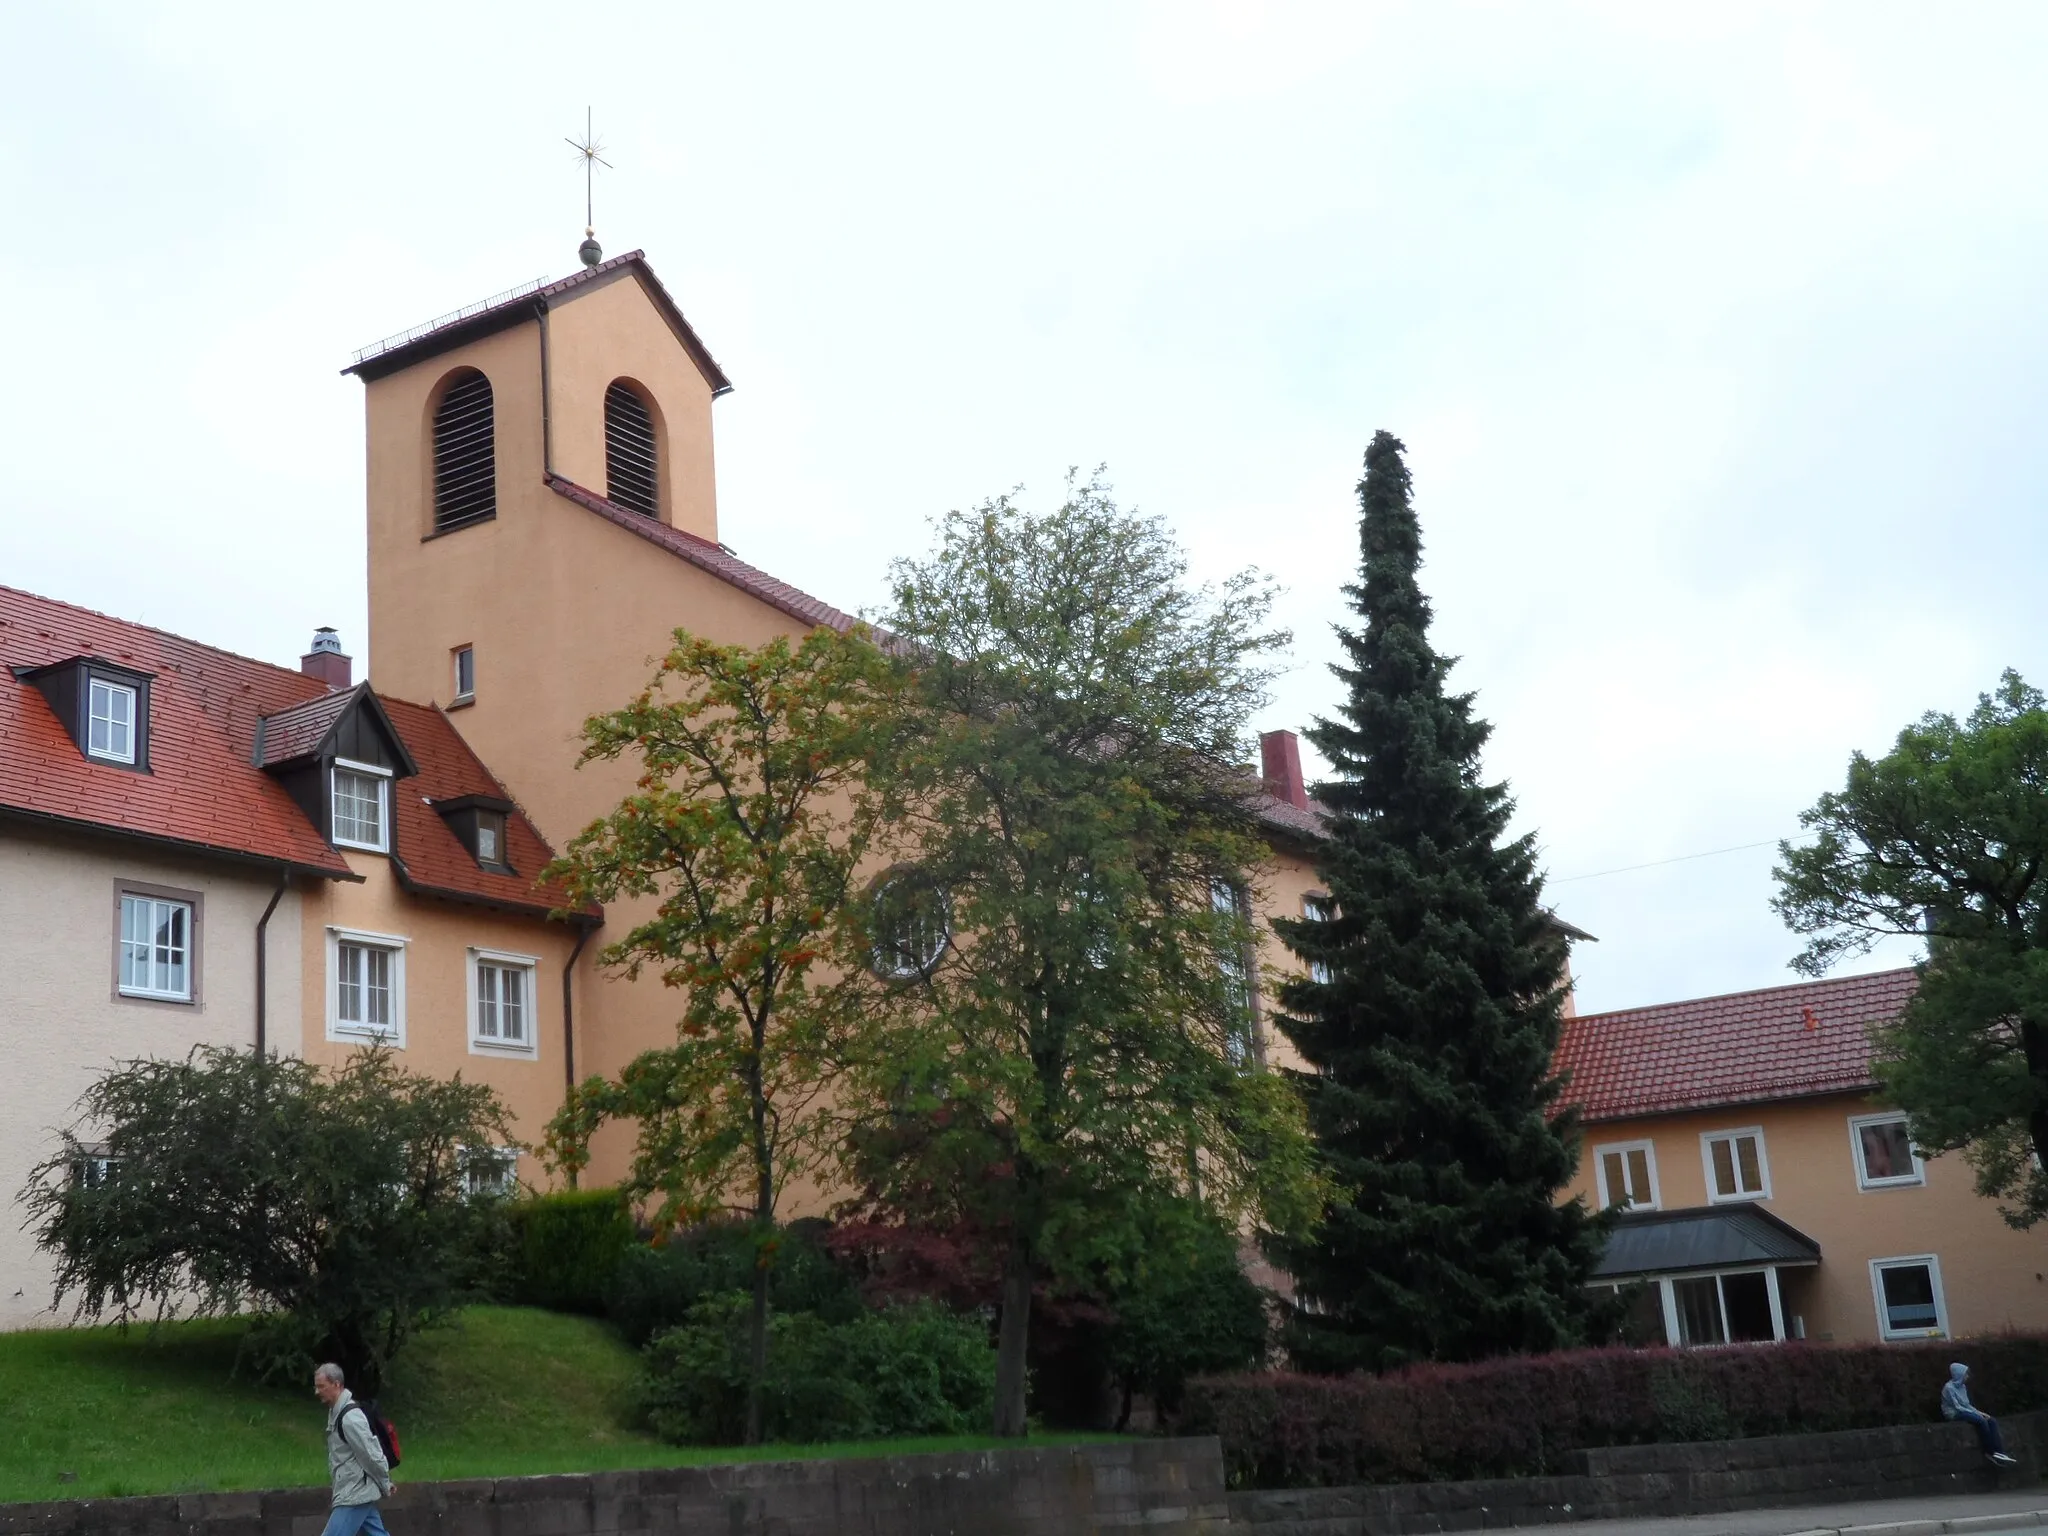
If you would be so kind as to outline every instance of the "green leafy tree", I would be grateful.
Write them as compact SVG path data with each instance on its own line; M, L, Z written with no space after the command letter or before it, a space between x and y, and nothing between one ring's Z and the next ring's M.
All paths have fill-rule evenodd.
M642 768L634 793L577 837L548 875L567 881L579 900L651 899L653 910L602 957L630 977L651 966L685 998L675 1045L639 1054L614 1081L592 1077L577 1088L548 1131L551 1157L566 1169L585 1166L591 1136L608 1119L637 1125L636 1153L624 1188L636 1199L654 1199L657 1226L739 1210L753 1223L757 1249L752 1286L754 1383L745 1423L748 1444L759 1441L778 1199L790 1180L819 1168L835 1147L828 1090L847 1051L857 991L840 984L832 962L846 953L848 895L886 809L886 798L865 786L865 766L891 732L893 665L864 634L818 629L794 645L781 636L758 647L719 646L681 630L650 687L626 707L586 723L584 762L636 756Z
M1172 1201L1151 1214L1141 1230L1141 1244L1107 1291L1113 1318L1107 1337L1108 1364L1122 1397L1116 1428L1127 1427L1136 1393L1148 1394L1162 1414L1177 1413L1187 1379L1192 1375L1254 1369L1264 1362L1269 1340L1268 1296L1243 1269L1238 1234L1191 1201Z
M331 1072L299 1060L203 1046L181 1061L132 1061L108 1070L87 1090L63 1150L37 1168L23 1198L40 1245L55 1257L57 1298L74 1295L77 1318L160 1316L188 1307L200 1314L258 1313L244 1349L264 1375L292 1376L332 1359L364 1393L377 1392L386 1365L415 1331L481 1293L499 1236L497 1200L473 1197L470 1160L478 1150L511 1144L508 1116L488 1087L405 1072L382 1049L357 1052Z
M1033 516L1004 498L941 519L930 558L895 564L889 626L917 654L916 731L879 771L907 806L900 833L917 864L890 872L875 892L874 972L895 1029L880 1037L863 1101L885 1108L867 1143L870 1206L974 1224L1003 1248L995 1432L1024 1433L1032 1293L1040 1280L1076 1277L1120 1245L1150 1199L1195 1190L1226 1219L1290 1217L1308 1180L1297 1105L1282 1081L1256 1071L1246 1035L1241 957L1251 937L1237 897L1263 848L1241 767L1244 727L1266 684L1268 592L1246 575L1213 592L1189 587L1182 555L1161 523L1120 512L1100 479L1074 483L1056 511Z
M1793 966L1812 976L1892 935L1926 939L1919 987L1897 1021L1878 1030L1879 1074L1893 1100L1907 1111L1914 1141L1932 1151L1964 1150L1982 1195L2004 1201L2007 1222L2024 1229L2048 1213L2048 938L2048 711L2042 694L2009 669L1965 720L1933 712L1901 732L1891 752L1875 760L1854 753L1843 791L1825 794L1800 819L1814 840L1805 847L1781 844L1774 909L1808 942Z
M1360 486L1362 573L1347 590L1362 627L1338 632L1348 661L1335 669L1349 693L1339 715L1307 733L1334 769L1317 794L1330 813L1317 867L1329 898L1320 917L1273 924L1311 971L1282 989L1281 1027L1313 1070L1299 1078L1312 1130L1336 1189L1314 1241L1278 1244L1274 1253L1298 1282L1287 1347L1308 1368L1335 1371L1560 1348L1584 1341L1592 1324L1585 1283L1602 1247L1602 1223L1579 1202L1557 1202L1577 1163L1576 1123L1551 1072L1566 986L1565 937L1543 907L1533 839L1506 836L1513 805L1505 786L1483 781L1479 759L1491 727L1474 715L1471 695L1446 691L1452 662L1429 643L1430 606L1417 581L1422 542L1401 442L1382 430L1371 441Z

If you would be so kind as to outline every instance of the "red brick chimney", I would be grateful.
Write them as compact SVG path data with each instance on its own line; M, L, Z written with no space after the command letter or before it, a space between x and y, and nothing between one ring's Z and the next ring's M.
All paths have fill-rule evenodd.
M1262 733L1260 737L1263 784L1269 794L1300 809L1308 809L1308 797L1303 776L1298 737L1293 731L1283 729Z
M301 658L301 672L325 682L331 692L345 690L352 685L352 660L342 651L337 632L327 626L315 631L310 651Z

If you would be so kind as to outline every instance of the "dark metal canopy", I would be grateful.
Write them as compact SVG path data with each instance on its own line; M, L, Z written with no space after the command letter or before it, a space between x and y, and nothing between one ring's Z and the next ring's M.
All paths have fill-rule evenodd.
M1821 1262L1820 1245L1771 1213L1753 1204L1731 1204L1666 1211L1631 1212L1619 1216L1607 1247L1592 1274L1596 1281L1613 1281L1658 1275L1756 1266L1810 1266Z

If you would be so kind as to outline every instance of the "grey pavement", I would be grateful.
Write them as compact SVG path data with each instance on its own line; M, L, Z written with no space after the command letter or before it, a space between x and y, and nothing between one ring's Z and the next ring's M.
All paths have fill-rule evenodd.
M1665 1518L1588 1521L1560 1528L1590 1536L1810 1536L1951 1536L1965 1536L1974 1532L2048 1533L2048 1485L1998 1492Z

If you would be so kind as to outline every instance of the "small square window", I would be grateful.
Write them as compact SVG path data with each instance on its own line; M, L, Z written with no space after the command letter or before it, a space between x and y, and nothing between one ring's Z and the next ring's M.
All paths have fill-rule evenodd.
M181 1002L192 1001L192 961L193 909L190 903L136 894L121 895L121 934L119 942L119 990L122 996Z
M471 1043L473 1051L490 1054L509 1053L529 1056L536 1053L535 984L535 958L473 949L471 973Z
M1748 1128L1738 1131L1707 1133L1701 1137L1710 1202L1769 1198L1769 1186L1763 1133L1760 1128Z
M463 646L453 652L455 700L467 700L473 698L475 689L475 668L473 647Z
M91 756L132 765L136 760L136 718L138 694L134 687L93 676L89 682L89 695L87 751Z
M118 1162L102 1148L80 1148L74 1153L70 1168L70 1180L74 1188L84 1190L96 1190L104 1188L111 1182Z
M478 811L476 821L476 855L480 864L504 865L506 861L504 849L505 839L505 818L502 812Z
M1656 1182L1654 1147L1649 1140L1595 1147L1599 1199L1602 1208L1618 1204L1631 1209L1655 1209L1659 1204Z
M405 1020L405 941L388 936L329 930L330 964L329 1005L330 1036L336 1038L374 1037L402 1046Z
M462 1149L461 1158L464 1193L471 1198L503 1198L516 1192L517 1149L511 1148L469 1147Z
M1933 1254L1870 1261L1873 1287L1881 1334L1885 1340L1936 1338L1946 1336L1946 1316L1938 1260Z
M1866 1190L1920 1185L1925 1183L1924 1169L1916 1149L1912 1146L1906 1116L1897 1114L1850 1117L1849 1125L1859 1187Z
M388 821L386 799L388 776L381 771L361 765L337 763L332 772L333 841L338 844L380 852L388 849Z

